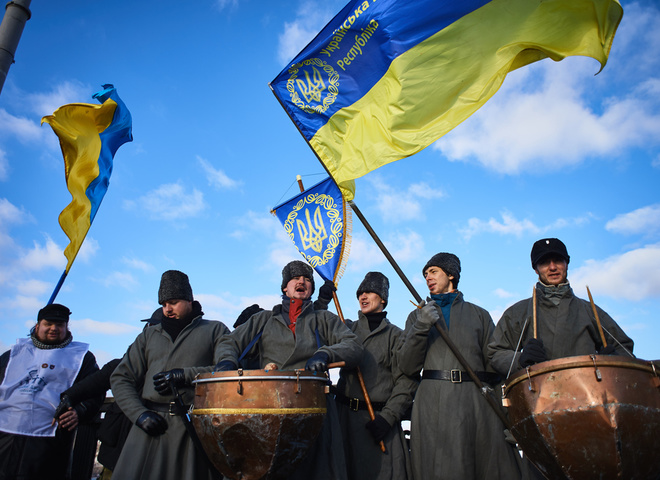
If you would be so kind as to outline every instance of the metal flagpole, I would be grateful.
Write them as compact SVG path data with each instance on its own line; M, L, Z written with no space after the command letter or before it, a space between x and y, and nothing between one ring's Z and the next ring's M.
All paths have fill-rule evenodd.
M31 12L29 8L31 0L13 0L6 3L6 10L2 21L0 24L0 94L1 92L10 67L14 62L14 56L26 22L31 18Z

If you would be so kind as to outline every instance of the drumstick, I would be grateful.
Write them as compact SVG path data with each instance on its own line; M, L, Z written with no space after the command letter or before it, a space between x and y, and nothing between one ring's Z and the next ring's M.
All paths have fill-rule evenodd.
M607 347L607 343L605 337L601 324L597 310L590 291L588 286L586 286L587 291L592 309L595 317L600 336L603 344L603 348Z
M533 335L534 339L537 339L537 307L536 290L536 286L534 286L533 291Z
M341 368L345 367L345 361L341 361L337 362L329 363L327 366L328 369L335 368Z

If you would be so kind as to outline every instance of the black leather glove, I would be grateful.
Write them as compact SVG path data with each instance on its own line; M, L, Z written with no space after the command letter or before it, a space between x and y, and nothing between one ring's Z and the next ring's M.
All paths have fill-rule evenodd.
M237 318L232 328L236 328L246 322L251 316L264 310L257 304L253 304L242 311Z
M333 298L333 292L336 292L337 289L333 281L326 280L319 290L319 294L318 298L313 304L315 310L327 310L329 304Z
M222 360L216 364L214 371L218 372L221 371L227 371L238 370L238 367L233 361L229 360Z
M547 360L547 355L542 341L534 338L529 340L523 349L522 353L519 358L519 365L524 368Z
M615 349L615 345L611 344L603 348L602 345L600 349L598 352L599 355L614 355L616 354Z
M65 395L61 395L61 399L59 405L57 406L53 416L56 420L57 419L64 413L69 410L72 406L70 398L68 395L64 394Z
M329 355L326 353L321 351L317 351L306 363L305 370L316 372L324 372L328 370Z
M375 415L374 420L368 422L364 425L369 431L376 442L378 443L383 440L390 430L391 428L390 424L380 415Z
M140 415L136 421L136 425L149 435L152 436L158 436L164 434L168 427L166 420L154 411L146 411Z
M167 371L159 372L153 376L154 388L161 395L165 395L173 393L172 386L177 387L181 387L185 385L184 373L183 369L178 368Z

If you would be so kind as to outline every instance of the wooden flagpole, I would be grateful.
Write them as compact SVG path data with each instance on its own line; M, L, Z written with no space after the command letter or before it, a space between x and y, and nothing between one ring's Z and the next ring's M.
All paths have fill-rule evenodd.
M358 366L356 369L358 378L370 418L372 421L375 420L375 413L366 386L362 372ZM335 291L333 293L333 298L338 316L344 324L346 323ZM304 192L304 188L301 176L297 174L297 180L301 193ZM386 448L382 439L379 443L382 452L386 454Z
M477 376L449 336L447 332L436 323L435 326L441 336L447 345L478 388L487 401L501 420L506 428L510 430L511 424L506 414ZM371 227L354 202L351 200L347 202L351 207L388 260L417 302L418 308L421 308L422 298L414 288L384 245L380 240L375 232ZM316 151L311 145L297 124L290 115L281 100L275 93L270 83L269 86L275 97L298 130L301 135L329 176L334 179L334 178Z

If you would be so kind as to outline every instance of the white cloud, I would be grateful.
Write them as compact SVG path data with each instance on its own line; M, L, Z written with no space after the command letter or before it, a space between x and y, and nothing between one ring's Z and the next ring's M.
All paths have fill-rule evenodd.
M9 224L21 224L27 219L33 218L28 214L27 214L23 208L18 208L5 198L0 198L0 230L4 231Z
M238 0L216 0L215 2L216 8L220 11L224 10L226 8L232 10L238 8L239 2Z
M605 228L609 231L619 233L626 235L636 234L653 235L660 232L660 204L655 204L640 208L628 213L617 215L614 219L607 222Z
M240 185L240 183L230 178L220 169L215 169L209 161L197 155L197 160L205 172L208 181L211 186L222 189L233 189Z
M543 232L565 228L571 225L578 226L586 223L593 217L589 214L579 217L566 219L562 218L557 219L551 223L543 226L536 225L533 221L526 219L519 220L510 211L502 211L500 220L493 218L486 220L475 218L468 219L467 226L457 229L466 241L474 236L483 233L496 233L502 235L513 235L520 238L523 234L529 233L538 234Z
M71 319L69 323L69 328L75 337L77 335L113 335L136 334L141 331L141 326L132 325L130 324L110 322L103 322L90 319L75 320Z
M35 114L40 117L52 114L56 109L63 105L71 103L97 103L97 101L92 99L92 94L101 89L94 90L93 87L74 81L66 81L58 85L55 85L50 92L29 94L25 96L26 106Z
M616 96L605 98L592 94L591 87L596 88L599 82L589 78L594 74L595 63L592 59L572 57L558 63L547 60L531 65L509 74L502 87L486 105L460 126L432 146L453 161L476 161L488 169L507 174L564 170L592 158L610 158L628 148L657 145L659 141L660 119L658 112L658 84L657 71L659 63L657 56L647 54L660 48L660 35L650 32L651 27L660 28L660 16L657 9L641 7L632 3L625 16L614 43L613 52L618 52L617 63L624 66L615 71L608 65L604 73L612 83L625 80L626 88L621 89ZM645 78L643 82L635 85L635 78Z
M342 2L334 1L317 2L309 1L302 2L294 20L291 22L285 22L283 33L279 36L277 57L281 64L288 64L316 35L332 18L343 4Z
M0 181L6 181L9 177L9 163L6 156L6 152L0 148Z
M425 182L421 182L409 185L406 190L402 190L394 188L386 183L381 176L375 174L364 179L373 186L374 193L376 197L374 202L383 220L389 223L396 223L414 220L422 220L425 218L424 211L425 207L420 200L428 201L442 198L447 195L440 189L432 187Z
M6 136L11 136L24 144L37 143L42 143L46 137L47 130L40 127L39 123L26 117L20 116L15 116L9 113L5 109L0 109L0 138Z
M63 254L63 249L48 236L46 236L45 245L43 246L35 241L33 244L33 248L29 250L19 259L19 263L22 268L35 271L48 267L55 267L64 268L66 265L66 258Z
M124 257L121 262L132 268L144 272L152 272L154 269L153 265L147 263L139 259L134 258L130 258Z
M606 295L614 298L638 301L649 298L660 298L660 244L653 244L601 260L589 260L581 267L569 272L569 279L574 289L586 292L585 286L588 285L595 299L599 295Z
M183 219L198 216L206 207L202 192L194 188L191 193L186 193L183 186L179 183L173 184L165 184L141 197L136 201L125 201L124 206L128 209L138 209L147 212L152 219L169 221Z
M493 294L500 298L506 299L513 298L517 295L516 294L512 292L507 291L501 288L498 288L493 291Z
M133 287L139 284L135 278L129 273L115 271L111 273L105 277L100 279L94 279L106 287L119 286L129 290Z
M17 282L16 289L19 294L34 297L40 296L49 291L52 287L50 283L39 280L33 279L27 279L23 280L20 280Z

